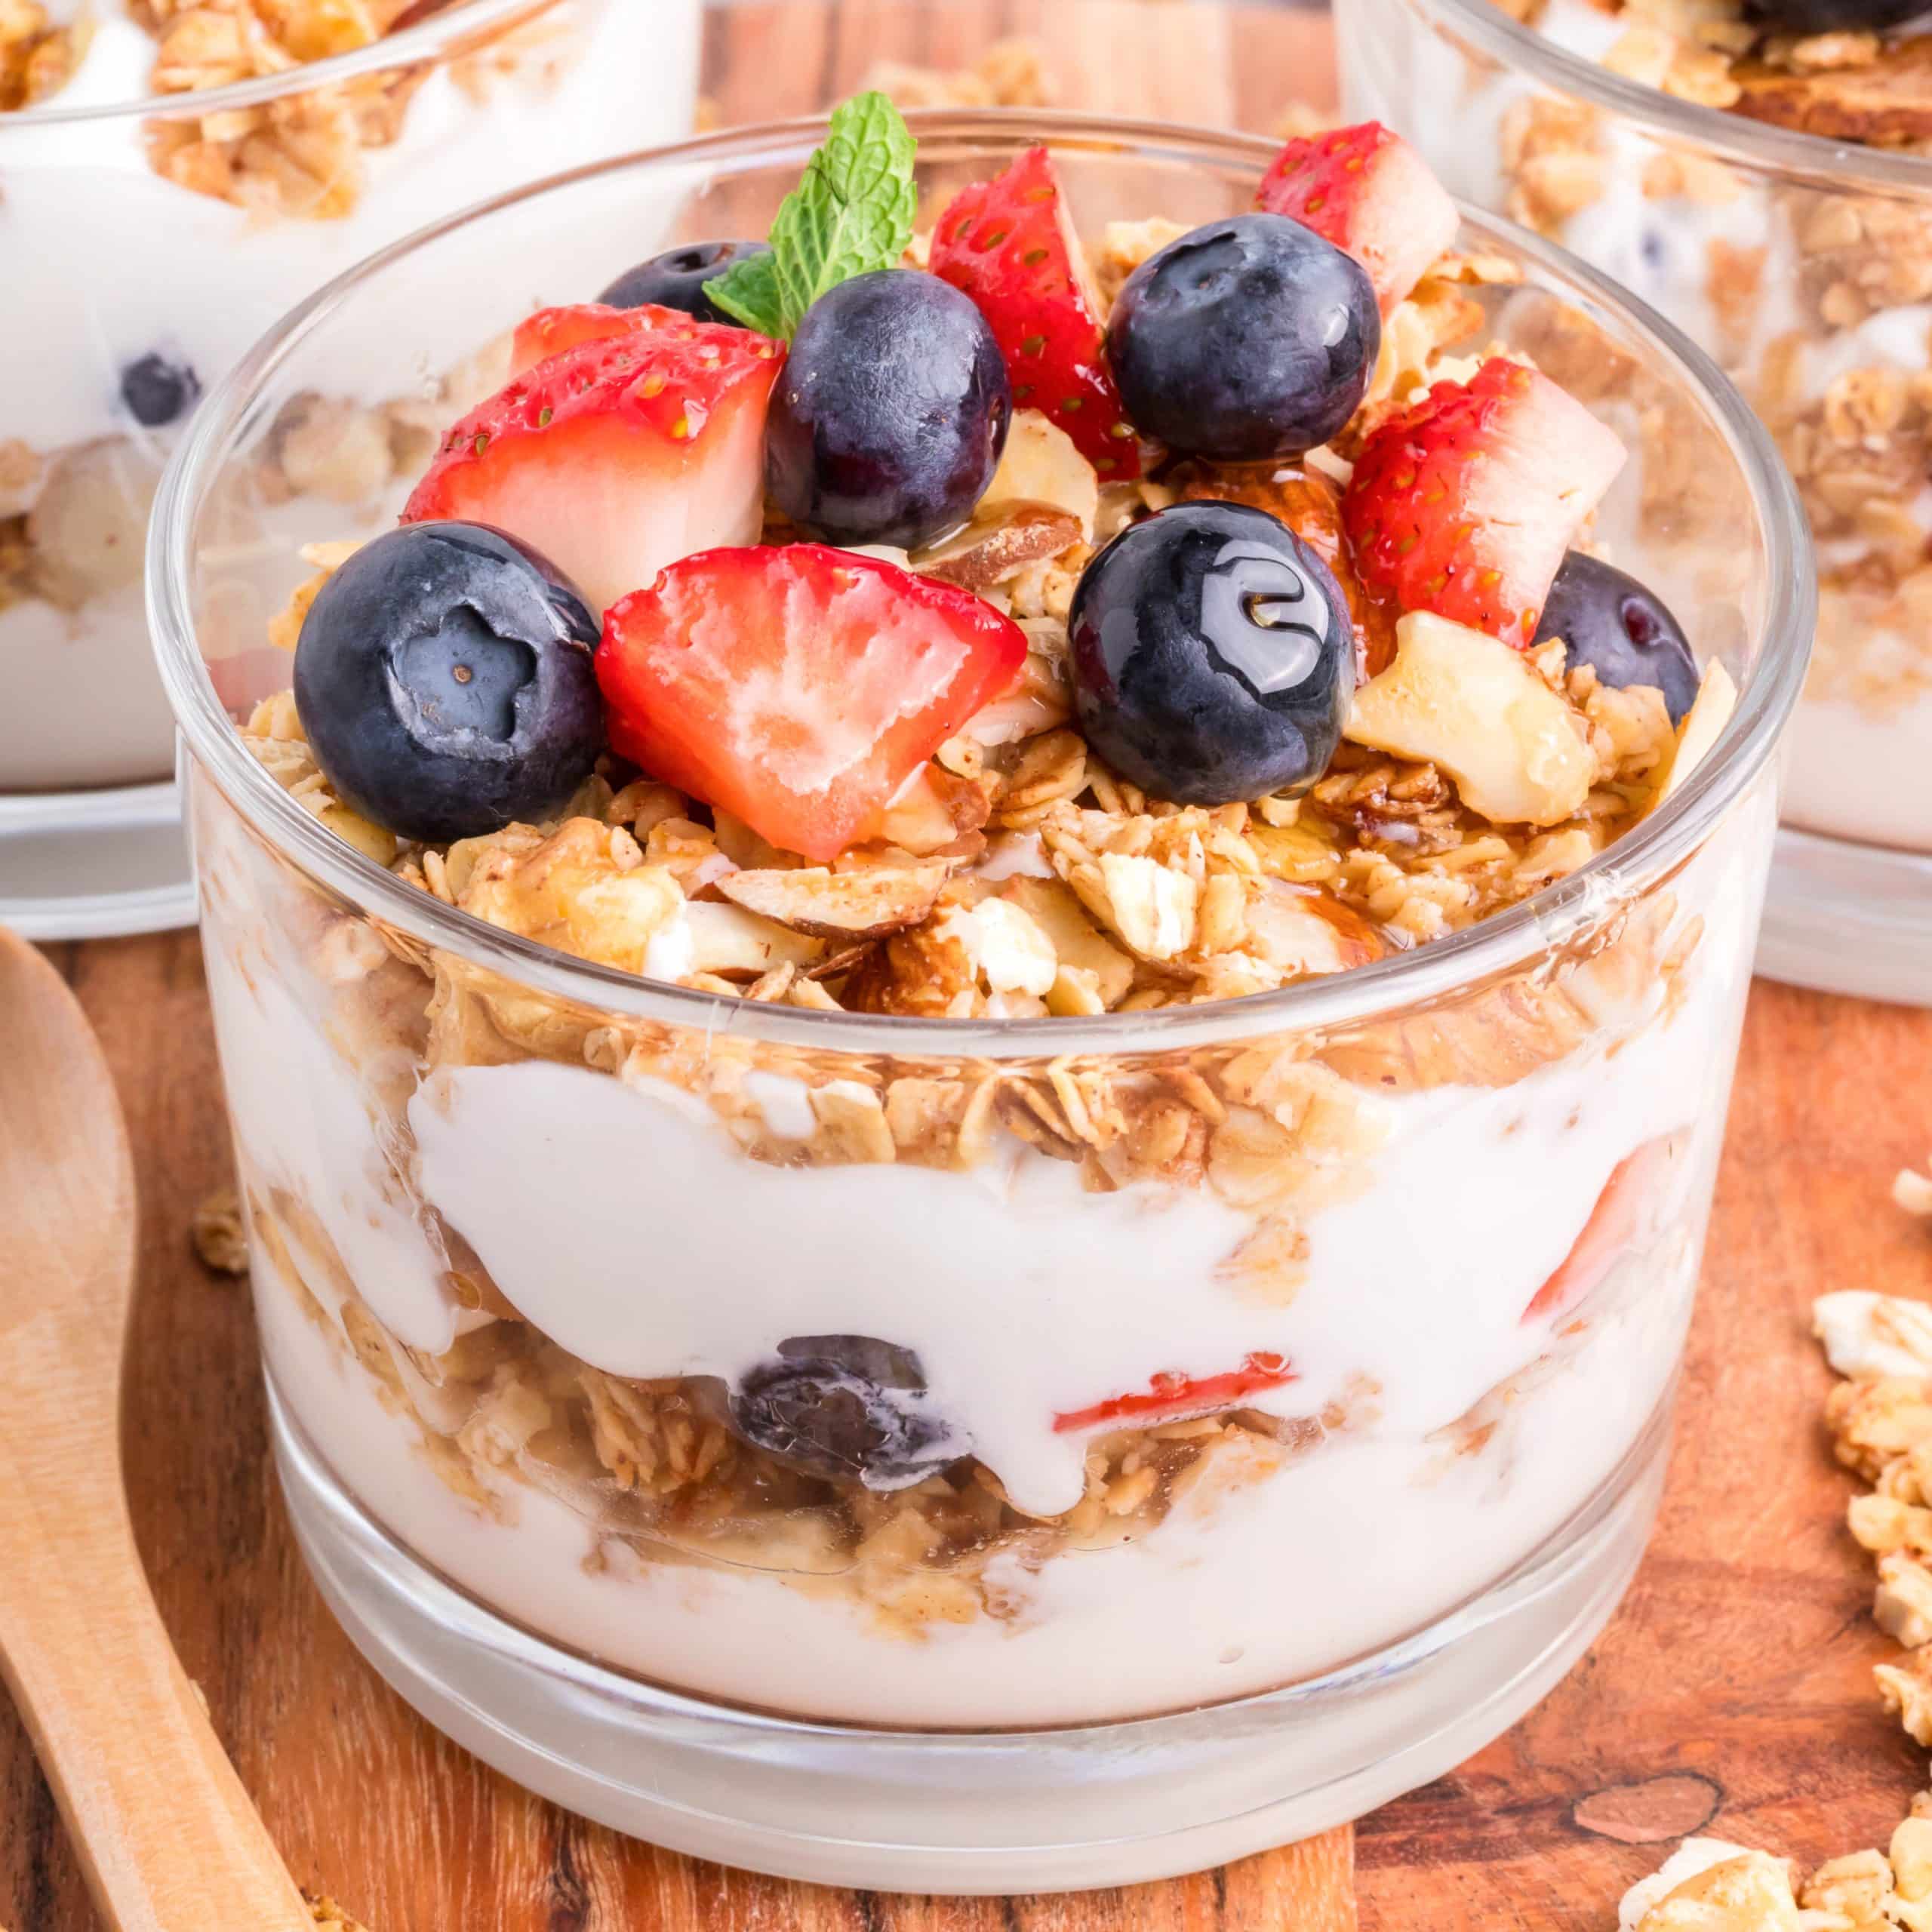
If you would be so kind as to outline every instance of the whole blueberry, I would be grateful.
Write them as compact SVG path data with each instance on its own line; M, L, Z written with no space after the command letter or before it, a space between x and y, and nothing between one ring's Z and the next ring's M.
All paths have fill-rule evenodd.
M200 394L200 383L193 370L184 363L172 363L158 352L149 352L128 365L122 371L119 384L122 400L137 422L148 428L160 428L179 419L189 410Z
M1346 599L1331 571L1311 548L1274 516L1247 506L1213 500L1180 503L1124 529L1088 565L1077 588L1069 619L1075 712L1088 741L1113 771L1156 795L1182 803L1214 805L1306 790L1321 776L1337 745L1355 680L1355 636Z
M1219 460L1257 460L1297 455L1328 441L1347 423L1363 398L1380 346L1380 319L1372 284L1358 263L1307 228L1284 216L1255 212L1210 223L1183 235L1142 263L1125 283L1112 309L1106 333L1109 359L1128 414L1137 428L1180 452Z
M780 1344L776 1358L745 1377L729 1397L732 1425L746 1440L810 1474L833 1478L857 1478L873 1490L891 1491L915 1484L968 1452L971 1444L936 1411L917 1355L905 1349L865 1337L827 1336L790 1338Z
M1008 372L990 328L975 303L958 291L922 271L890 269L858 275L835 287L811 306L797 331L773 397L767 427L767 489L772 502L796 524L835 543L875 543L914 548L963 522L990 484L1004 446L1013 407Z
M1928 11L1927 0L1756 0L1750 11L1774 27L1786 32L1806 35L1835 32L1884 31L1918 17Z
M604 290L597 300L608 306L626 309L651 304L680 310L706 321L739 326L737 318L718 309L705 292L704 283L721 275L737 263L748 257L770 255L771 251L765 243L755 241L728 240L689 245L665 251L626 271Z
M1679 723L1696 699L1701 681L1698 667L1681 627L1664 604L1637 580L1595 558L1574 551L1567 552L1552 583L1534 642L1561 636L1569 645L1571 666L1591 666L1602 683L1613 687L1654 686L1661 691L1672 724Z
M314 600L300 632L294 675L297 707L315 758L339 797L364 816L406 838L438 842L488 833L515 820L537 820L561 807L592 771L603 743L601 703L592 662L601 629L581 595L544 558L500 531L451 521L404 525L361 546L332 574Z

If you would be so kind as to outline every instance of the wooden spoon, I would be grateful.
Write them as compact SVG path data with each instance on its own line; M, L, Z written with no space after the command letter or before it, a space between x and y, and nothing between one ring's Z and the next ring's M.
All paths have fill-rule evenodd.
M129 1144L113 1084L87 1021L61 978L31 946L0 930L0 1670L22 1713L72 1834L97 1909L116 1932L313 1932L313 1920L213 1731L198 1696L176 1657L144 1577L125 1504L118 1454L121 1376L134 1269L135 1200Z

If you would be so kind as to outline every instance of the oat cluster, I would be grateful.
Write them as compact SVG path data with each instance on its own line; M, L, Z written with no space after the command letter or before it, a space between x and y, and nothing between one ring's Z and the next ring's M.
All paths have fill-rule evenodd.
M410 97L429 70L421 63L287 94L263 106L208 113L158 115L146 128L149 158L157 171L176 184L269 217L330 218L348 214L362 191L364 154L397 139ZM366 48L423 10L415 0L138 0L133 16L156 42L149 85L157 100L291 73L309 63ZM85 53L86 26L51 26L39 0L0 0L0 112L48 99L69 77ZM459 83L473 92L488 91L495 72L543 54L543 44L556 30L540 20L515 26L463 51L450 65ZM5 583L4 555L0 555L0 596Z

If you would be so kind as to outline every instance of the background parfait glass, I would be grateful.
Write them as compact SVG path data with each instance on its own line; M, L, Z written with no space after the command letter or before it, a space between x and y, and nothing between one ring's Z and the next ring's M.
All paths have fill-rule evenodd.
M64 85L0 115L0 346L12 374L0 393L0 657L8 697L0 715L0 921L37 938L155 931L192 920L194 905L172 778L174 736L147 641L141 575L146 518L162 468L203 394L278 314L363 257L457 208L555 168L689 131L700 58L700 0L466 0L364 47L299 48L303 64L266 73L236 15L184 12L156 39L112 7L73 34L78 63ZM334 516L371 503L417 452L420 429L404 413L364 409L339 370L309 395L291 395L226 540L280 551L328 503ZM454 291L424 293L453 325L464 299Z
M1828 140L1667 92L1620 41L1626 23L1577 0L1552 0L1534 29L1487 0L1349 0L1335 13L1345 112L1384 118L1411 138L1452 189L1572 249L1666 315L1720 365L1761 417L1794 475L1819 553L1820 620L1810 675L1786 743L1780 833L1758 958L1773 977L1879 999L1932 1001L1932 158Z

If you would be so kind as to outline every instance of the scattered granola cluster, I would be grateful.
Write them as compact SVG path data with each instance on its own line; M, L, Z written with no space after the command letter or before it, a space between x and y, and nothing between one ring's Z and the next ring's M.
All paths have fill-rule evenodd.
M1878 1560L1874 1619L1909 1653L1903 1663L1875 1667L1881 1697L1917 1743L1932 1747L1932 1304L1850 1290L1823 1296L1814 1305L1814 1327L1841 1381L1832 1389L1825 1416L1838 1461L1874 1487L1852 1500L1847 1517L1854 1537ZM1918 1797L1884 1852L1872 1849L1829 1860L1804 1878L1791 1861L1715 1838L1687 1839L1659 1871L1627 1892L1620 1909L1620 1932L1925 1932L1932 1927L1932 1793ZM1932 1212L1924 1176L1902 1173L1894 1193L1909 1211Z
M1868 1850L1828 1860L1806 1876L1792 1862L1716 1838L1687 1839L1658 1872L1629 1890L1619 1907L1619 1932L1922 1932L1932 1925L1932 1793L1915 1798L1910 1815L1895 1829L1886 1850Z
M1932 1746L1932 1306L1859 1290L1823 1296L1814 1306L1814 1323L1831 1365L1843 1377L1828 1400L1826 1418L1838 1460L1874 1487L1850 1503L1847 1518L1853 1535L1878 1561L1878 1576L1874 1617L1909 1654L1901 1663L1878 1666L1875 1673L1886 1702L1917 1742Z

